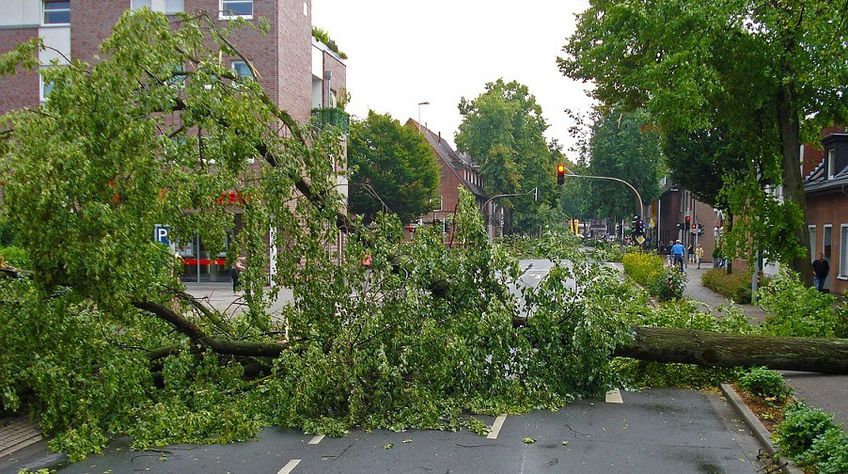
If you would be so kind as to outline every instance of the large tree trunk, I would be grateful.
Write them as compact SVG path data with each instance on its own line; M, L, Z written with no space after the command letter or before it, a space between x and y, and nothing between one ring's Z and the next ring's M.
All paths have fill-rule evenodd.
M788 85L782 85L778 91L777 112L779 129L782 147L782 164L784 195L786 199L797 204L802 212L804 224L806 224L806 198L803 186L803 178L801 172L799 110L797 106L795 95ZM811 259L809 255L809 236L806 226L802 225L795 232L796 241L804 251L802 255L794 258L790 263L790 268L802 275L802 280L808 285L812 285L812 276Z
M614 355L648 361L667 363L686 363L712 367L741 367L762 366L777 370L789 370L838 374L848 374L848 340L838 339L775 337L767 336L733 335L702 331L668 328L634 327L635 339L632 343L616 348Z

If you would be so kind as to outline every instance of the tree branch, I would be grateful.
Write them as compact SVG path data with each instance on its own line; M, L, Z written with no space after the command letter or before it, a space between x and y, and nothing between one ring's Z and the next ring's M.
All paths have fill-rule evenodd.
M172 325L178 331L191 339L194 343L203 348L219 354L223 354L243 356L276 358L288 347L288 343L261 343L225 341L208 335L192 322L169 308L159 303L149 302L134 302L133 306L141 310L149 312ZM161 349L153 352L163 351Z

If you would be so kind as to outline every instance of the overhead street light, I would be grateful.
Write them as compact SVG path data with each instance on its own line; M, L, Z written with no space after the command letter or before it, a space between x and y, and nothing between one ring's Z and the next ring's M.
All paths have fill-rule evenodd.
M422 125L421 120L421 107L426 105L430 105L430 101L423 101L418 103L418 117L419 131Z

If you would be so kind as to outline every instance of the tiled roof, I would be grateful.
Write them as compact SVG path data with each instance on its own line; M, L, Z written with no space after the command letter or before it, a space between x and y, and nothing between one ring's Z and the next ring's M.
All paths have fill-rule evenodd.
M823 160L804 181L804 189L806 193L811 193L824 192L836 190L841 190L845 187L848 187L848 166L828 180L824 164L826 160Z

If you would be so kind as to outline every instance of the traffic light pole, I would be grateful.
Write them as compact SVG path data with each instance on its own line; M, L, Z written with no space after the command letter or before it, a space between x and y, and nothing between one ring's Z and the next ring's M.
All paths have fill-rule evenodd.
M538 187L534 187L530 192L524 193L515 193L495 195L487 200L482 207L484 211L488 214L487 223L487 229L489 245L493 245L494 231L494 227L492 221L494 212L487 207L496 199L507 197L514 197L533 194L535 202L538 202L539 194Z
M611 177L599 176L591 176L571 174L565 174L565 176L569 177L591 179L605 180L618 182L623 184L630 188L635 194L639 203L640 211L639 215L641 219L644 219L644 206L640 195L638 191L629 183L621 179Z

